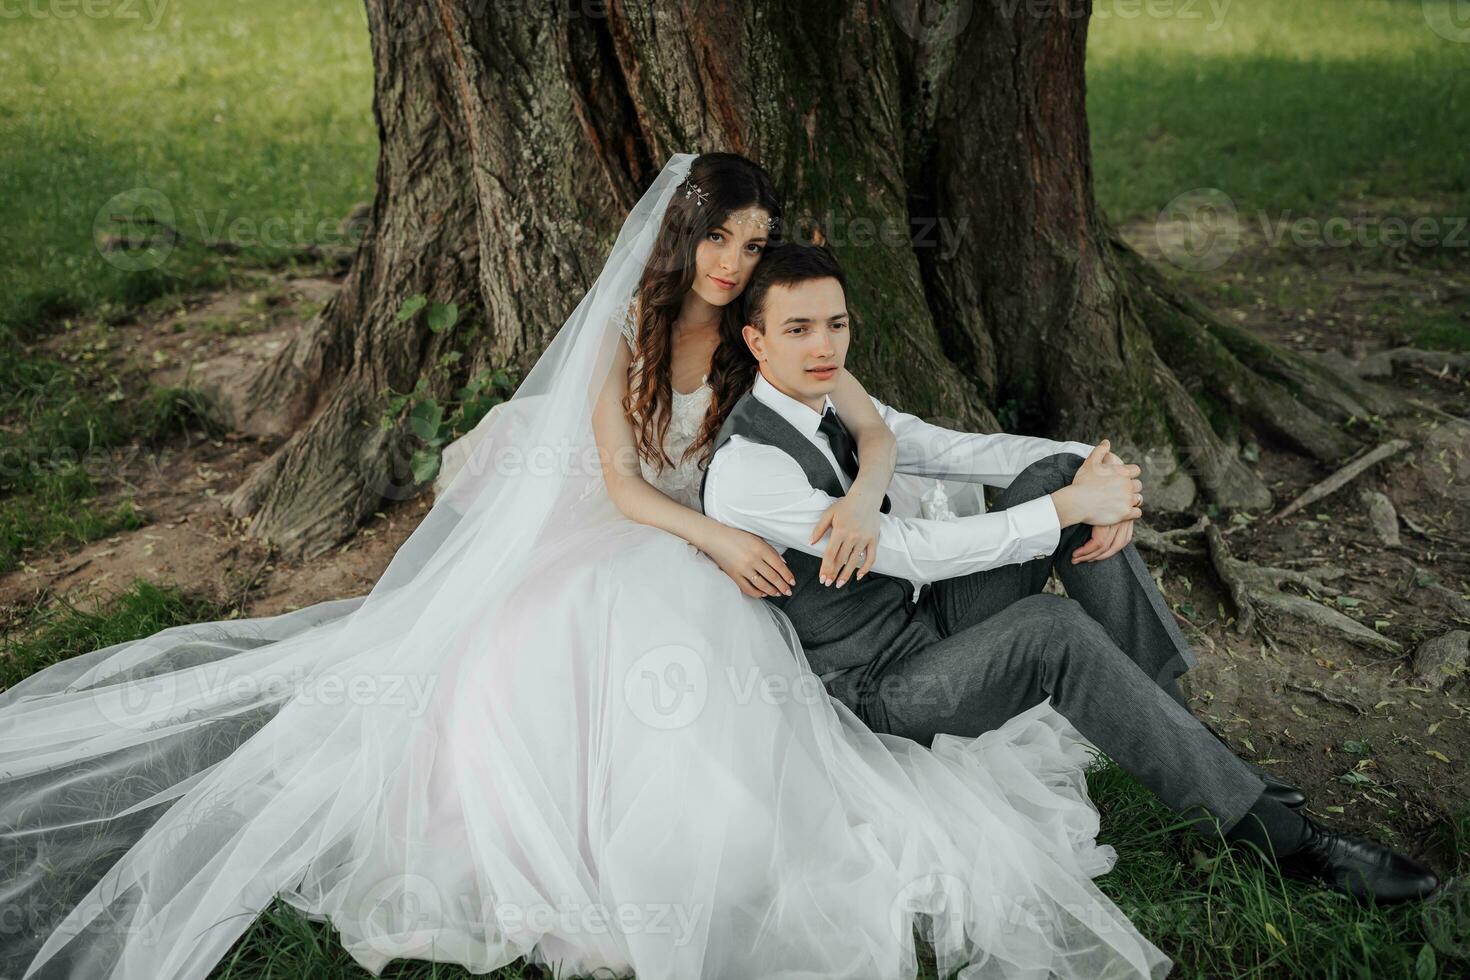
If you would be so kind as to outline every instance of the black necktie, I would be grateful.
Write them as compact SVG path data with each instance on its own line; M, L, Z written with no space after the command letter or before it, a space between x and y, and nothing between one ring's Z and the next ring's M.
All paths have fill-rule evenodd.
M832 408L826 408L817 430L826 435L836 460L850 480L855 480L859 471L856 442L845 428ZM880 509L882 513L888 513L890 509L889 497L885 494Z

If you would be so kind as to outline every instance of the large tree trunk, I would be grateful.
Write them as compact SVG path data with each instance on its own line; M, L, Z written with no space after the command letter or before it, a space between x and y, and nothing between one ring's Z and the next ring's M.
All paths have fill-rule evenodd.
M1334 422L1365 411L1362 394L1222 322L1176 293L1114 234L1095 203L1085 102L1086 21L1072 4L835 0L805 2L697 0L576 0L530 7L475 0L437 0L433 5L367 0L376 70L375 108L382 141L374 219L340 297L252 386L275 414L256 415L256 428L289 425L296 433L231 499L256 533L307 557L340 541L386 497L415 490L395 475L395 437L363 424L377 418L384 384L407 390L449 343L414 320L399 325L393 315L408 294L458 302L485 326L465 365L530 366L593 279L625 212L672 152L729 149L760 160L786 195L789 227L834 246L849 273L856 326L849 365L877 397L953 427L1007 426L1084 440L1108 436L1148 468L1151 504L1183 509L1199 494L1226 507L1268 507L1271 494L1234 450L1238 423L1326 461L1354 448Z

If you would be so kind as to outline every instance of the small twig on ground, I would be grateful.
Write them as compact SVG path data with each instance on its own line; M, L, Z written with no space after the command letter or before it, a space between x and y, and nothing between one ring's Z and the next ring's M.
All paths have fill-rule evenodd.
M232 604L232 608L241 610L242 614L249 599L250 594L256 586L263 570L272 560L274 556L274 548L268 548L266 554L244 581L243 585L238 589L237 594Z
M1412 398L1405 398L1407 403L1418 409L1446 420L1464 424L1470 424L1470 419L1462 418L1421 400Z
M1364 708L1345 698L1331 694L1318 688L1312 687L1291 682L1286 682L1282 685L1288 689L1316 696L1329 703L1350 709L1360 715L1366 716L1368 713Z
M1455 539L1448 537L1435 530L1431 530L1415 520L1407 513L1401 512L1400 517L1409 529L1420 536L1433 541L1440 541L1453 544L1460 543Z
M1404 659L1401 655L1392 657L1376 659L1362 664L1355 664L1351 665L1356 669L1362 669L1377 666L1388 663L1398 663L1402 664Z
M1295 500L1269 519L1274 523L1336 492L1375 465L1410 447L1408 440L1394 439L1377 447L1344 466L1331 476L1310 488Z

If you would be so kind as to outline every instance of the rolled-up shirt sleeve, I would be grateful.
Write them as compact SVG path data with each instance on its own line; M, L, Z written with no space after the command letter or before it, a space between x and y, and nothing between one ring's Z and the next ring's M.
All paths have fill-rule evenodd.
M896 471L935 478L957 480L1005 488L1027 467L1050 456L1068 452L1087 457L1094 447L1083 443L1001 433L970 433L947 429L893 408L870 396L876 408L894 435L897 445Z
M921 584L1050 555L1059 545L1061 526L1049 494L1003 510L943 521L879 514L880 526L873 570ZM758 534L780 550L789 547L820 558L830 540L830 530L814 544L809 540L821 515L839 499L810 486L799 464L785 452L771 445L731 441L711 458L703 500L706 515L722 523Z

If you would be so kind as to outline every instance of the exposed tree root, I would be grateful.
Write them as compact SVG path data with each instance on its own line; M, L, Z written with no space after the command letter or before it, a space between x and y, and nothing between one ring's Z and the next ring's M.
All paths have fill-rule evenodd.
M1336 462L1352 454L1358 444L1336 425L1352 416L1364 417L1394 405L1391 399L1370 394L1361 381L1345 382L1334 372L1325 370L1223 321L1191 298L1172 288L1157 270L1115 238L1121 259L1128 265L1138 286L1131 294L1161 356L1195 399L1211 400L1290 447L1324 462Z
M1297 512L1307 506L1331 495L1345 486L1377 464L1409 448L1410 444L1407 440L1394 439L1375 448L1344 466L1326 479L1313 486L1271 518L1270 521L1278 521Z
M1177 543L1182 539L1203 533L1207 542L1212 566L1229 591L1238 611L1236 630L1242 634L1257 626L1257 610L1264 609L1282 616L1303 620L1312 626L1330 630L1350 640L1388 652L1402 653L1401 645L1337 611L1306 597L1284 591L1284 586L1291 585L1320 594L1334 596L1342 592L1327 581L1347 574L1342 568L1326 567L1307 572L1252 564L1233 558L1220 529L1206 518L1192 527L1164 533L1150 532L1141 539L1136 531L1135 538L1142 546L1169 553L1198 554Z
M1155 373L1169 424L1176 434L1177 448L1211 501L1226 509L1267 510L1271 507L1273 500L1270 490L1261 478L1248 468L1235 449L1217 435L1175 374L1155 355Z
M1197 522L1189 527L1166 532L1159 532L1139 525L1135 526L1133 541L1137 546L1157 553L1190 556L1198 556L1205 553L1198 548L1186 546L1178 542L1203 534L1209 519L1201 516Z
M1292 585L1331 597L1342 593L1326 581L1344 576L1344 570L1328 566L1308 572L1252 564L1233 558L1219 526L1202 516L1193 526L1166 532L1158 532L1140 528L1135 531L1135 544L1158 553L1197 556L1202 552L1181 543L1193 537L1204 535L1213 569L1230 593L1238 612L1235 630L1242 635L1259 626L1256 612L1262 608L1283 616L1304 620L1310 625L1331 630L1351 640L1390 652L1402 652L1398 643L1366 627L1349 617L1306 597L1285 592L1283 586Z

